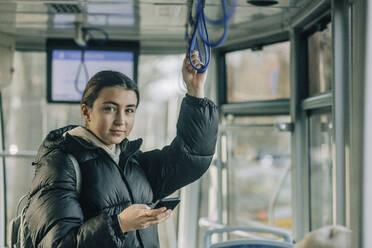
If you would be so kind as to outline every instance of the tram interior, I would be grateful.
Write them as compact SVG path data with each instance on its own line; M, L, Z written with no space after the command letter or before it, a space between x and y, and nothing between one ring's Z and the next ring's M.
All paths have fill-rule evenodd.
M358 162L360 144L354 144L345 156L345 146L353 142L345 133L356 135L361 117L354 110L362 105L357 94L363 94L363 87L356 84L358 78L357 58L351 60L347 53L339 53L340 49L348 48L356 54L362 31L364 14L357 15L366 5L366 1L289 0L267 1L226 1L228 10L236 3L235 9L229 21L227 37L220 47L213 48L206 86L206 96L218 104L220 115L219 137L215 155L210 168L200 180L173 194L182 198L171 219L159 226L160 247L204 247L205 232L214 228L232 226L273 227L288 233L296 241L300 241L310 231L337 224L353 229L353 247L361 247L361 219L360 214L361 186L357 181L363 170L357 168L345 176L351 162ZM186 92L181 73L182 61L188 48L193 27L189 22L189 15L195 15L197 0L7 0L0 0L0 63L2 175L0 193L2 198L0 247L6 247L7 222L15 216L18 201L28 190L35 171L31 165L39 145L49 131L70 124L84 125L77 100L53 99L50 89L50 68L58 63L50 60L51 38L59 44L76 42L81 36L81 27L92 28L89 39L104 40L107 34L108 44L94 44L119 52L126 49L120 42L135 49L132 75L136 80L140 89L141 101L136 117L138 121L129 139L143 138L142 150L146 151L167 145L176 134L176 125L181 101ZM78 60L74 65L62 64L59 76L70 82L87 79L84 73L77 74ZM222 1L205 0L204 14L213 20L224 16ZM218 40L224 34L225 26L207 25L210 40ZM339 87L355 92L354 98L341 98L345 105L338 107ZM243 232L216 236L213 241L250 236ZM341 72L339 68L346 68L345 63L353 64L353 73ZM346 141L340 149L337 141L340 134ZM349 122L352 113L356 113L354 120ZM114 61L104 66L116 66ZM353 42L348 43L344 37L349 37ZM341 172L336 163L344 166ZM339 116L346 122L339 124ZM108 42L119 42L111 47ZM349 109L339 114L338 109ZM351 26L343 25L351 20Z

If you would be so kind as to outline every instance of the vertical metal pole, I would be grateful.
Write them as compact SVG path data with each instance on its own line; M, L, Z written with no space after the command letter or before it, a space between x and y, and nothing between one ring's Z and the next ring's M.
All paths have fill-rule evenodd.
M307 91L307 72L306 68L307 50L306 40L302 37L298 30L295 29L290 32L291 48L291 91L290 112L292 121L294 124L294 132L292 132L291 140L292 172L292 191L293 199L292 203L293 215L293 230L296 240L301 240L305 234L309 231L309 210L308 163L306 159L306 113L302 110L301 101L306 97Z
M218 157L217 164L217 187L218 191L217 198L217 213L218 211L217 218L217 222L221 224L223 224L223 193L222 176L223 160L222 162L223 157L222 153L225 153L222 148L222 145L224 133L219 132L219 136L217 146ZM222 241L222 236L218 234L218 242Z
M196 247L197 245L198 218L199 212L199 203L200 181L198 180L191 184L181 190L181 202L183 203L180 207L179 212L180 210L179 216L178 247L183 248Z
M0 233L1 231L0 240L0 246L5 248L6 244L6 233L7 213L6 209L7 205L6 186L6 170L5 157L2 157L2 163L0 169ZM3 107L2 94L0 90L0 114L1 136L1 150L3 151L5 147L5 135L4 128L3 111Z
M227 88L227 80L225 63L225 53L223 52L219 52L217 53L216 54L216 61L217 65L216 66L218 75L217 76L218 83L217 92L217 103L218 107L222 107L220 106L227 103L227 93L228 95Z
M218 223L223 224L223 179L222 170L226 161L223 161L222 153L227 153L222 147L223 142L222 137L225 136L224 139L227 139L225 133L219 132L219 137L217 145L218 160L217 161L217 178L218 186L217 205L218 217L217 219ZM217 103L220 110L221 108L222 105L227 103L227 87L225 59L225 52L217 52L216 55L217 71L218 75L217 76L218 83L217 92ZM220 123L223 118L222 115L224 114L220 111ZM218 240L220 241L222 240L221 235L218 235Z
M366 0L353 1L352 8L352 12L351 16L352 20L352 56L350 57L352 72L352 79L350 82L351 103L350 116L350 125L351 145L350 156L350 189L350 196L349 201L350 208L348 212L350 212L350 226L352 230L352 241L353 247L362 247L362 237L363 209L363 204L362 202L363 196L363 139L364 135L363 130L363 111L365 88L364 89L365 69L365 62L366 52L365 48L366 42Z
M364 151L363 172L363 210L362 214L363 218L363 247L366 248L372 247L372 210L372 179L371 181L372 173L372 105L372 38L372 3L369 1L367 1L367 25L366 23L367 30L366 47L365 66L366 74L365 78L364 113L364 146L363 153Z
M334 224L346 225L346 193L346 175L345 171L347 162L346 157L346 150L348 150L349 130L348 120L349 114L349 89L349 53L350 49L349 45L350 41L349 20L349 13L347 7L347 1L343 0L332 0L332 23L333 51L333 72L334 106L333 110L334 130L334 145L333 174L334 195L333 199L334 213Z

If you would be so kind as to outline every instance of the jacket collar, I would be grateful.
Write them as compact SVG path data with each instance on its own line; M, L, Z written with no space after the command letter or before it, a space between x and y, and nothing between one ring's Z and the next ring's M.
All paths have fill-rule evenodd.
M73 153L79 151L83 148L89 150L94 150L101 149L93 144L79 137L70 135L67 133L63 136L64 133L78 126L76 125L71 125L55 130L51 131L46 137L40 147L38 153L36 161L38 161L44 156L53 150L57 148L61 148L68 153ZM119 144L122 152L121 153L125 153L129 155L134 153L139 150L143 140L141 138L131 141L126 138Z

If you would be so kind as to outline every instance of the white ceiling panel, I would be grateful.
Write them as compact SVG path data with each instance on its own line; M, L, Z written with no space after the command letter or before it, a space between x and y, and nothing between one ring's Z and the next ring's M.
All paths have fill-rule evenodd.
M133 15L134 13L134 4L132 3L128 3L124 4L120 3L113 3L111 4L88 4L87 7L87 12L90 14L121 14L126 15L130 14Z
M0 31L18 37L60 37L64 35L72 37L74 33L74 22L81 21L85 27L96 27L104 29L109 34L110 38L121 39L137 39L144 40L184 42L185 33L189 8L189 3L193 2L194 14L197 0L67 0L0 0ZM247 0L238 0L236 10L230 22L229 38L248 36L252 33L260 31L259 23L264 23L269 27L270 23L286 25L291 16L311 2L317 2L326 0L279 0L277 5L269 7L257 7L247 3ZM220 0L206 0L205 9L206 15L213 19L220 18L223 14ZM209 33L212 38L219 38L223 31L223 27L215 27L208 25ZM57 11L69 11L73 13L57 13ZM228 0L228 5L232 4L232 0Z

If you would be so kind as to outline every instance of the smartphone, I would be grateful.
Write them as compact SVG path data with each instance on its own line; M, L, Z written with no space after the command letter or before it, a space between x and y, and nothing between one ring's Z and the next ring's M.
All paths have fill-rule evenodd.
M176 198L165 198L158 200L154 203L152 204L151 209L155 209L163 207L167 207L165 208L172 210L179 204L180 200L178 197L174 197Z

